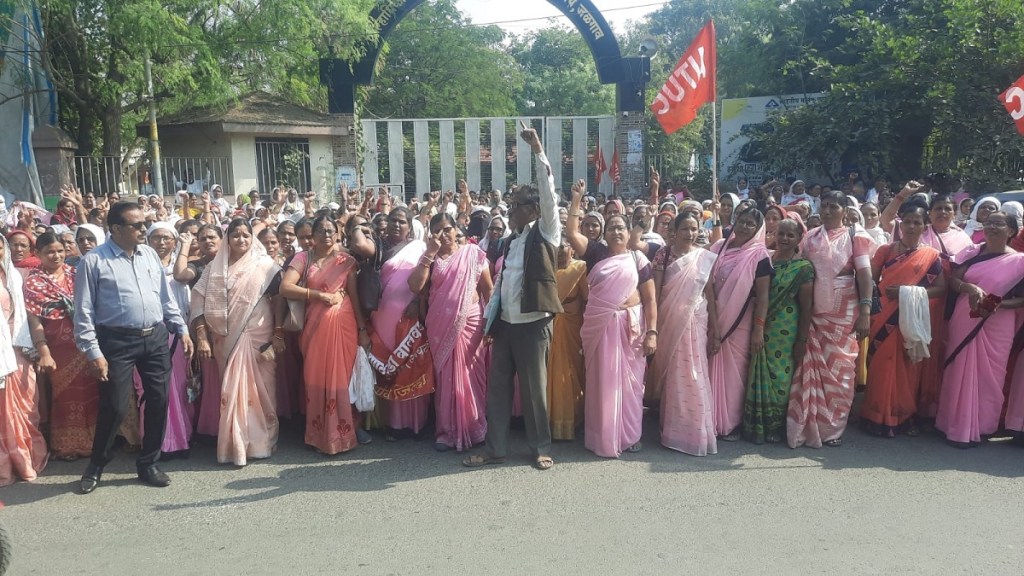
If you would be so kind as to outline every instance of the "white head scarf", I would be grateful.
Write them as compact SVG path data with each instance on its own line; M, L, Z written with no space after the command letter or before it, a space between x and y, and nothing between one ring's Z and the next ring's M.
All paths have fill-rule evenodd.
M411 223L412 229L412 234L414 239L420 241L424 241L425 235L425 228L419 218L413 218Z
M93 234L96 239L96 245L98 246L106 242L107 236L103 229L96 225L88 223L78 224L78 230L76 230L76 241L80 231L85 230Z
M511 232L508 219L502 216L495 216L490 220L489 225L492 224L496 221L500 221L504 227L504 231L501 237L502 239L507 238L511 235ZM485 231L484 238L480 241L479 246L482 250L486 251L490 244L490 236L489 231Z
M734 224L738 210L740 199L737 194L731 193L726 193L721 196L730 198L732 205L732 211L730 220L729 225Z
M964 231L968 236L972 236L974 232L979 231L983 229L983 224L977 221L977 214L981 206L987 203L995 206L995 210L1001 210L1001 205L1000 201L992 197L985 197L976 201L971 213L970 218L965 227Z
M1019 202L1013 201L1009 201L1002 204L1000 209L1008 215L1016 219L1018 230L1024 229L1024 206Z
M6 287L9 293L13 310L13 331L6 322L0 322L0 378L4 378L8 375L18 370L17 360L14 350L15 346L31 350L33 346L29 330L23 292L23 280L21 274L13 265L9 245L6 239L0 235L0 239L3 243L4 253L1 265L4 272ZM1 389L4 383L0 383Z

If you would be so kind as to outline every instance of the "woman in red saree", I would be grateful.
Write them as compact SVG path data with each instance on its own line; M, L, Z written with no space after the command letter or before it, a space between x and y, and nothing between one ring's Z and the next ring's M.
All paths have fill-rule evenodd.
M73 322L75 269L64 262L64 246L54 234L40 235L37 246L42 257L40 266L29 272L24 284L25 304L34 341L40 355L39 370L50 377L52 397L50 415L50 448L55 458L63 460L73 460L91 455L99 402L99 388L86 357L75 347Z
M1005 398L1004 387L1008 360L1017 326L1015 310L1024 306L1024 298L1018 295L1024 273L1024 255L1009 248L1007 244L1018 231L1016 220L997 210L988 215L984 223L985 243L959 253L949 288L959 294L953 314L949 322L949 338L938 412L936 418L936 428L945 433L948 443L959 448L976 447L985 435L995 434L999 427Z
M374 332L389 352L393 352L398 345L404 341L416 324L402 320L418 321L420 316L419 294L411 291L408 280L415 271L426 247L423 241L412 239L412 214L406 207L396 207L388 214L388 228L384 240L383 264L380 269L381 295L378 309L372 313L371 320ZM387 425L386 438L395 439L400 432L407 430L416 435L423 429L427 422L431 399L429 391L419 390L411 393L418 395L399 400L384 400Z
M280 294L286 298L306 302L305 321L300 340L304 361L306 420L305 442L324 454L331 455L351 450L358 444L368 442L357 437L360 415L352 406L349 389L358 346L369 347L370 340L361 315L356 313L359 307L356 279L357 265L355 259L343 250L337 239L338 227L327 215L315 218L312 227L313 246L310 250L296 254L283 276ZM304 279L303 286L297 284Z
M718 255L711 279L716 296L718 322L716 331L720 341L719 352L709 359L709 370L716 434L727 442L739 439L751 356L760 352L764 346L764 334L773 269L765 243L765 229L763 217L756 208L748 208L737 213L731 233L711 246L711 252Z
M6 486L19 480L33 481L46 465L48 456L46 443L39 427L40 421L38 409L39 398L33 364L22 351L33 346L27 322L21 274L13 266L7 241L0 235L0 312L4 313L0 325L0 414L0 486Z
M952 272L952 261L963 250L974 245L969 236L954 223L957 205L949 194L937 194L930 200L927 226L921 237L921 243L939 251L942 260L944 277L950 279ZM947 335L946 306L938 306L933 309L931 320L932 340L930 346L930 356L933 361L924 363L918 392L917 411L918 420L931 425L937 412L944 365ZM908 185L897 194L883 212L881 222L882 228L893 234L894 240L899 240L898 213L900 206L920 190L915 186Z
M197 351L202 359L215 358L222 378L217 446L217 462L245 466L248 458L269 458L276 448L279 426L276 409L274 356L267 353L272 345L275 352L283 351L283 310L271 304L278 287L280 268L255 238L247 220L235 219L226 229L227 249L222 248L207 268L192 291L191 322L197 336Z
M820 202L821 226L808 232L801 245L801 251L815 268L814 304L805 355L793 379L787 418L787 436L790 447L806 446L818 448L823 446L840 447L854 400L858 341L869 334L872 290L870 256L874 248L873 239L858 225L848 228L844 224L848 200L841 191L830 191L822 195Z
M920 358L921 349L913 348L908 352L903 331L904 324L900 316L906 316L905 306L914 306L912 293L901 294L901 286L923 289L927 295L929 319L938 310L944 310L945 279L940 252L922 243L922 236L927 224L927 206L921 201L911 200L900 207L899 239L878 249L873 257L872 270L880 294L881 310L872 316L870 335L870 358L868 368L868 385L860 412L861 422L869 432L879 436L892 437L899 433L918 434L915 418L918 404L918 394L927 365L944 361L943 356Z
M441 213L430 220L431 236L415 270L408 280L409 289L416 294L426 289L428 296L428 307L425 320L425 326L434 364L436 428L435 448L441 452L452 448L461 451L483 442L486 434L486 399L487 357L481 345L484 334L483 310L493 290L486 254L476 245L459 246L456 241L457 224L449 214Z

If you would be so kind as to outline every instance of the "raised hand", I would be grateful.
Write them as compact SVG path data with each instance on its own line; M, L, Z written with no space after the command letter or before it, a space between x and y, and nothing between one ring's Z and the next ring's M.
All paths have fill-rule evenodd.
M579 202L586 193L586 183L584 179L579 179L573 184L571 188L572 198L573 202Z
M541 145L539 136L536 130L527 126L524 122L520 121L520 124L523 129L520 134L521 138L531 146L534 151L538 151Z

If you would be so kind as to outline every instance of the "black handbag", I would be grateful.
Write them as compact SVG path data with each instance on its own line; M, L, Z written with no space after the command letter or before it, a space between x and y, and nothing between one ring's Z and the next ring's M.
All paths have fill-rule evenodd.
M367 313L376 311L379 306L381 291L380 271L383 259L383 246L377 243L375 247L375 254L372 260L366 262L361 265L357 277L357 292L362 310Z

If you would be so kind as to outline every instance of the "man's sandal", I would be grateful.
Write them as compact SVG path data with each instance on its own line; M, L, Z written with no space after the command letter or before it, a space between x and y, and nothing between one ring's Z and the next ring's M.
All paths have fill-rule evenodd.
M501 464L505 462L505 457L492 457L485 454L475 454L463 459L462 464L466 467L474 468L488 465Z
M553 467L554 463L552 458L549 456L543 455L545 456L538 456L535 461L534 467L539 470L548 470Z

